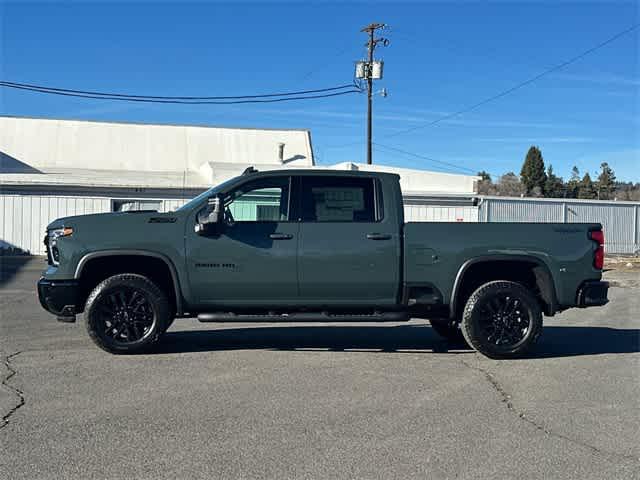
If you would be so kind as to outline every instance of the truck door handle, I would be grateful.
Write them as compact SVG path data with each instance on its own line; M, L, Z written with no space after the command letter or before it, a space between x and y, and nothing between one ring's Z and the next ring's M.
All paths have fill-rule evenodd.
M390 234L372 233L366 234L366 238L372 240L388 240L392 238Z
M288 240L293 238L293 235L291 234L277 233L273 233L269 235L269 238L275 240Z

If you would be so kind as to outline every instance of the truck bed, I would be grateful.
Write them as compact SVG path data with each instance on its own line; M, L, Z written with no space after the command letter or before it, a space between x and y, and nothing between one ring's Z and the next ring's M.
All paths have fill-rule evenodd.
M438 284L443 303L449 303L456 278L469 263L490 259L499 259L503 256L517 257L537 262L546 267L556 286L556 294L559 305L574 305L577 288L585 279L600 280L601 272L593 267L593 255L596 245L589 237L588 231L601 228L600 224L582 223L563 224L559 223L455 223L409 222L404 225L404 269L406 285Z

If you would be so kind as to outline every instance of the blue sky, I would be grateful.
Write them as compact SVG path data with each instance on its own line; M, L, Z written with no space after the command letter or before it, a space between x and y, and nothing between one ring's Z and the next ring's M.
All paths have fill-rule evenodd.
M371 21L384 22L391 27L382 34L391 40L391 45L376 52L385 62L385 78L374 85L377 90L386 87L390 96L374 100L374 141L457 165L453 168L382 149L374 150L374 163L462 173L484 169L494 174L519 170L529 145L538 145L557 174L568 177L573 164L593 174L603 160L610 163L621 180L640 181L640 28L564 69L474 111L432 126L388 138L396 132L421 125L487 98L572 57L640 21L639 2L429 2L325 3L117 2L58 2L38 3L26 1L0 3L2 22L0 78L9 81L50 85L58 87L152 95L239 95L329 87L352 81L353 61L363 57L365 37L358 30ZM366 96L358 94L303 102L237 106L147 105L48 96L1 89L0 113L13 115L100 120L311 129L318 164L364 160Z

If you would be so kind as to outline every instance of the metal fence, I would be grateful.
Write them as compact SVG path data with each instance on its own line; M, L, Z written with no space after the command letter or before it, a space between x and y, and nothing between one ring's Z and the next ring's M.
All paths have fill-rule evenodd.
M45 253L43 241L46 227L50 222L58 218L69 216L108 212L113 210L113 201L120 199L107 197L95 197L36 195L22 195L0 194L0 249L0 253L41 255ZM157 199L161 211L168 211L177 208L187 201L183 199Z
M640 202L628 202L564 199L542 199L490 197L482 197L479 204L479 222L538 222L545 223L549 222L568 223L602 223L605 234L605 249L608 253L623 254L640 254Z
M405 202L404 209L404 213L405 221L419 222L478 222L478 208L473 206L420 205L417 205Z

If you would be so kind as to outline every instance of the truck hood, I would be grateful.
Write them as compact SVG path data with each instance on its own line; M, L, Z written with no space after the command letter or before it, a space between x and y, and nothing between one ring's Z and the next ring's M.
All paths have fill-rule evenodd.
M125 212L94 214L60 218L48 224L48 230L63 228L72 228L73 232L55 240L59 263L56 267L61 275L73 275L80 259L89 253L101 251L122 250L130 250L160 253L171 258L177 258L182 254L184 247L184 221L188 212L159 213L152 211L133 211Z
M160 213L153 210L134 210L123 212L112 212L73 216L59 218L53 221L47 226L47 230L49 230L66 227L80 228L86 225L94 226L99 225L106 227L111 226L122 226L134 224L157 223L174 223L178 216L176 212Z

